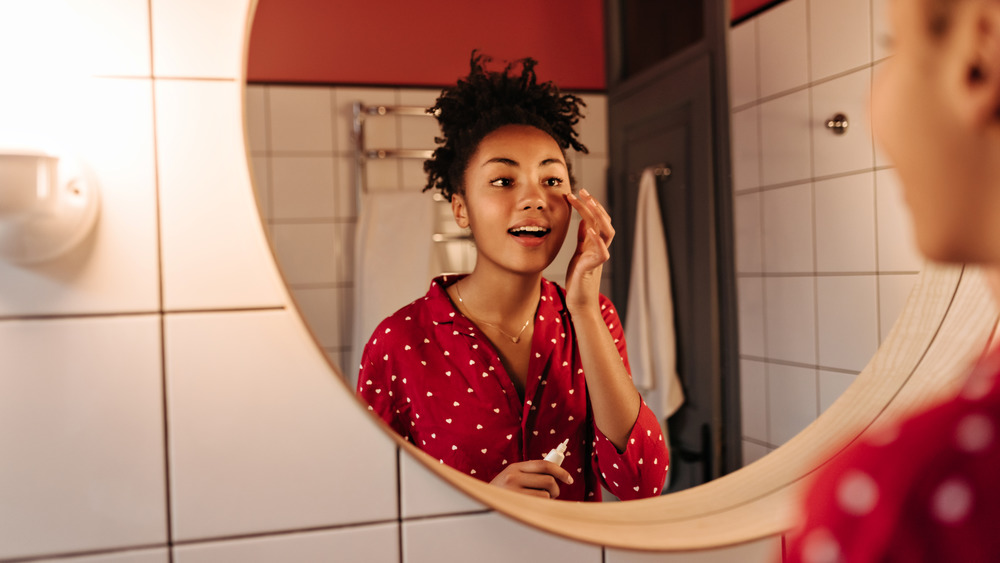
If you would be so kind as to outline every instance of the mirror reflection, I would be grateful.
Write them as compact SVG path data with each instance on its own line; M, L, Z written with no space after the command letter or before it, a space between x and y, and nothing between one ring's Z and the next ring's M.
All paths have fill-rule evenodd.
M731 120L732 213L735 265L734 285L739 305L739 356L721 360L739 365L738 411L705 408L698 423L688 414L718 401L719 385L703 394L689 393L683 416L670 419L686 432L673 440L700 481L718 474L722 452L733 449L746 464L766 454L805 427L848 386L889 330L919 270L891 166L873 149L866 112L871 76L887 53L879 38L884 32L881 0L854 3L847 7L819 0L789 0L738 22L729 32L729 104L722 118ZM436 120L406 109L432 107L446 81L428 87L412 80L378 79L375 74L387 65L371 64L363 81L305 80L296 85L288 78L254 77L254 61L266 51L251 46L248 129L260 205L285 279L322 347L354 386L361 347L381 319L425 293L434 275L473 271L477 250L455 220L449 203L417 195L426 182L421 152L435 148ZM612 154L627 143L608 144L624 114L613 106L620 86L603 84L597 85L563 88L586 101L579 137L591 152L565 155L579 186L588 189L613 214L618 235L600 289L626 310L632 250L639 175L648 165L671 164L672 178L655 180L661 205L682 219L664 219L678 317L700 318L708 306L689 297L701 282L684 280L693 257L685 254L691 191L682 180L696 181L697 173L651 149ZM390 261L379 261L375 252L355 252L365 239L366 214L378 211L381 194L408 198L419 224L399 224L399 232L428 234L387 243L399 251ZM539 73L568 65L531 51L512 53L472 41L450 53L450 81L466 70L470 49L481 46L500 61L535 55L540 61ZM704 373L693 365L699 345L685 340L693 332L678 320L677 364L686 392ZM575 245L576 218L566 244L542 276L565 287L565 273ZM844 135L835 135L820 123L842 111L852 123ZM813 22L821 17L855 34L832 36L818 32ZM735 439L719 440L718 427L738 421L742 427ZM673 126L664 104L662 133ZM322 16L335 23L346 19L325 11ZM374 298L377 287L396 300ZM258 17L266 16L268 0L261 0ZM603 61L603 38L593 59ZM724 232L720 215L711 232ZM698 124L684 124L684 139ZM599 27L607 25L598 2ZM722 176L727 161L713 164ZM574 3L573 12L591 9Z

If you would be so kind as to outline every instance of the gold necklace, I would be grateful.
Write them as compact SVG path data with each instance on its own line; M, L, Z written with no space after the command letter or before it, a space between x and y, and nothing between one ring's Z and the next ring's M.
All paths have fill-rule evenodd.
M516 336L511 335L502 329L499 325L478 319L471 315L471 312L465 304L460 292L458 283L454 285L458 301L464 305L470 317L472 317L474 321L493 327L509 339L515 344L519 343L522 335L532 319L529 317Z

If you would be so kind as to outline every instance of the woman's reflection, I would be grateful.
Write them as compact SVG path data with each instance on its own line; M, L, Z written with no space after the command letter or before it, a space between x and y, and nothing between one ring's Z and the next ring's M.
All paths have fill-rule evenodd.
M537 84L533 59L518 60L499 72L484 69L490 59L473 53L470 74L442 92L433 109L443 132L437 149L424 166L429 178L426 189L438 189L450 202L457 224L470 228L478 250L475 266L470 275L436 277L427 294L384 320L369 340L362 357L357 393L397 432L444 464L495 485L533 495L570 500L600 501L602 485L622 500L660 495L666 476L669 456L655 416L642 401L630 378L624 336L614 306L598 289L614 231L607 211L583 189L575 196L564 150L586 151L575 131L583 101L561 93L553 83ZM555 258L565 238L573 209L581 216L576 251L568 267L565 289L543 278L541 273ZM568 446L561 466L541 458L568 439Z

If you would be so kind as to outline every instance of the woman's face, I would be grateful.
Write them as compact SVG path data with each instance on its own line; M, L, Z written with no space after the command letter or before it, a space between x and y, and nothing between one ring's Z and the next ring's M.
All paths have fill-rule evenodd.
M464 194L453 197L452 208L459 226L471 228L478 252L476 269L493 268L516 273L539 273L549 265L559 252L567 232L571 210L564 196L571 192L568 170L562 150L550 135L534 127L523 125L506 125L484 137L469 161L464 176Z
M1000 191L1000 186L990 186L981 174L989 157L982 142L961 112L961 82L968 70L963 64L960 34L963 30L954 26L943 36L932 36L927 0L890 0L894 55L877 67L872 103L872 120L876 139L896 168L913 221L919 248L930 259L946 261L978 261L995 259L986 241L998 220L1000 202L994 194ZM956 11L963 1L954 1Z

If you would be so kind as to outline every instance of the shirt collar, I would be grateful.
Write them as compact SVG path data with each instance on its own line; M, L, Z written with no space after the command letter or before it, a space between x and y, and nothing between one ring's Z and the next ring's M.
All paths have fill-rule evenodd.
M453 274L439 276L434 278L426 296L428 309L432 321L439 324L456 324L455 329L463 328L467 331L475 331L474 326L460 313L445 289L463 278L468 274ZM555 315L564 316L565 304L557 284L543 278L538 313L543 316L549 318Z

